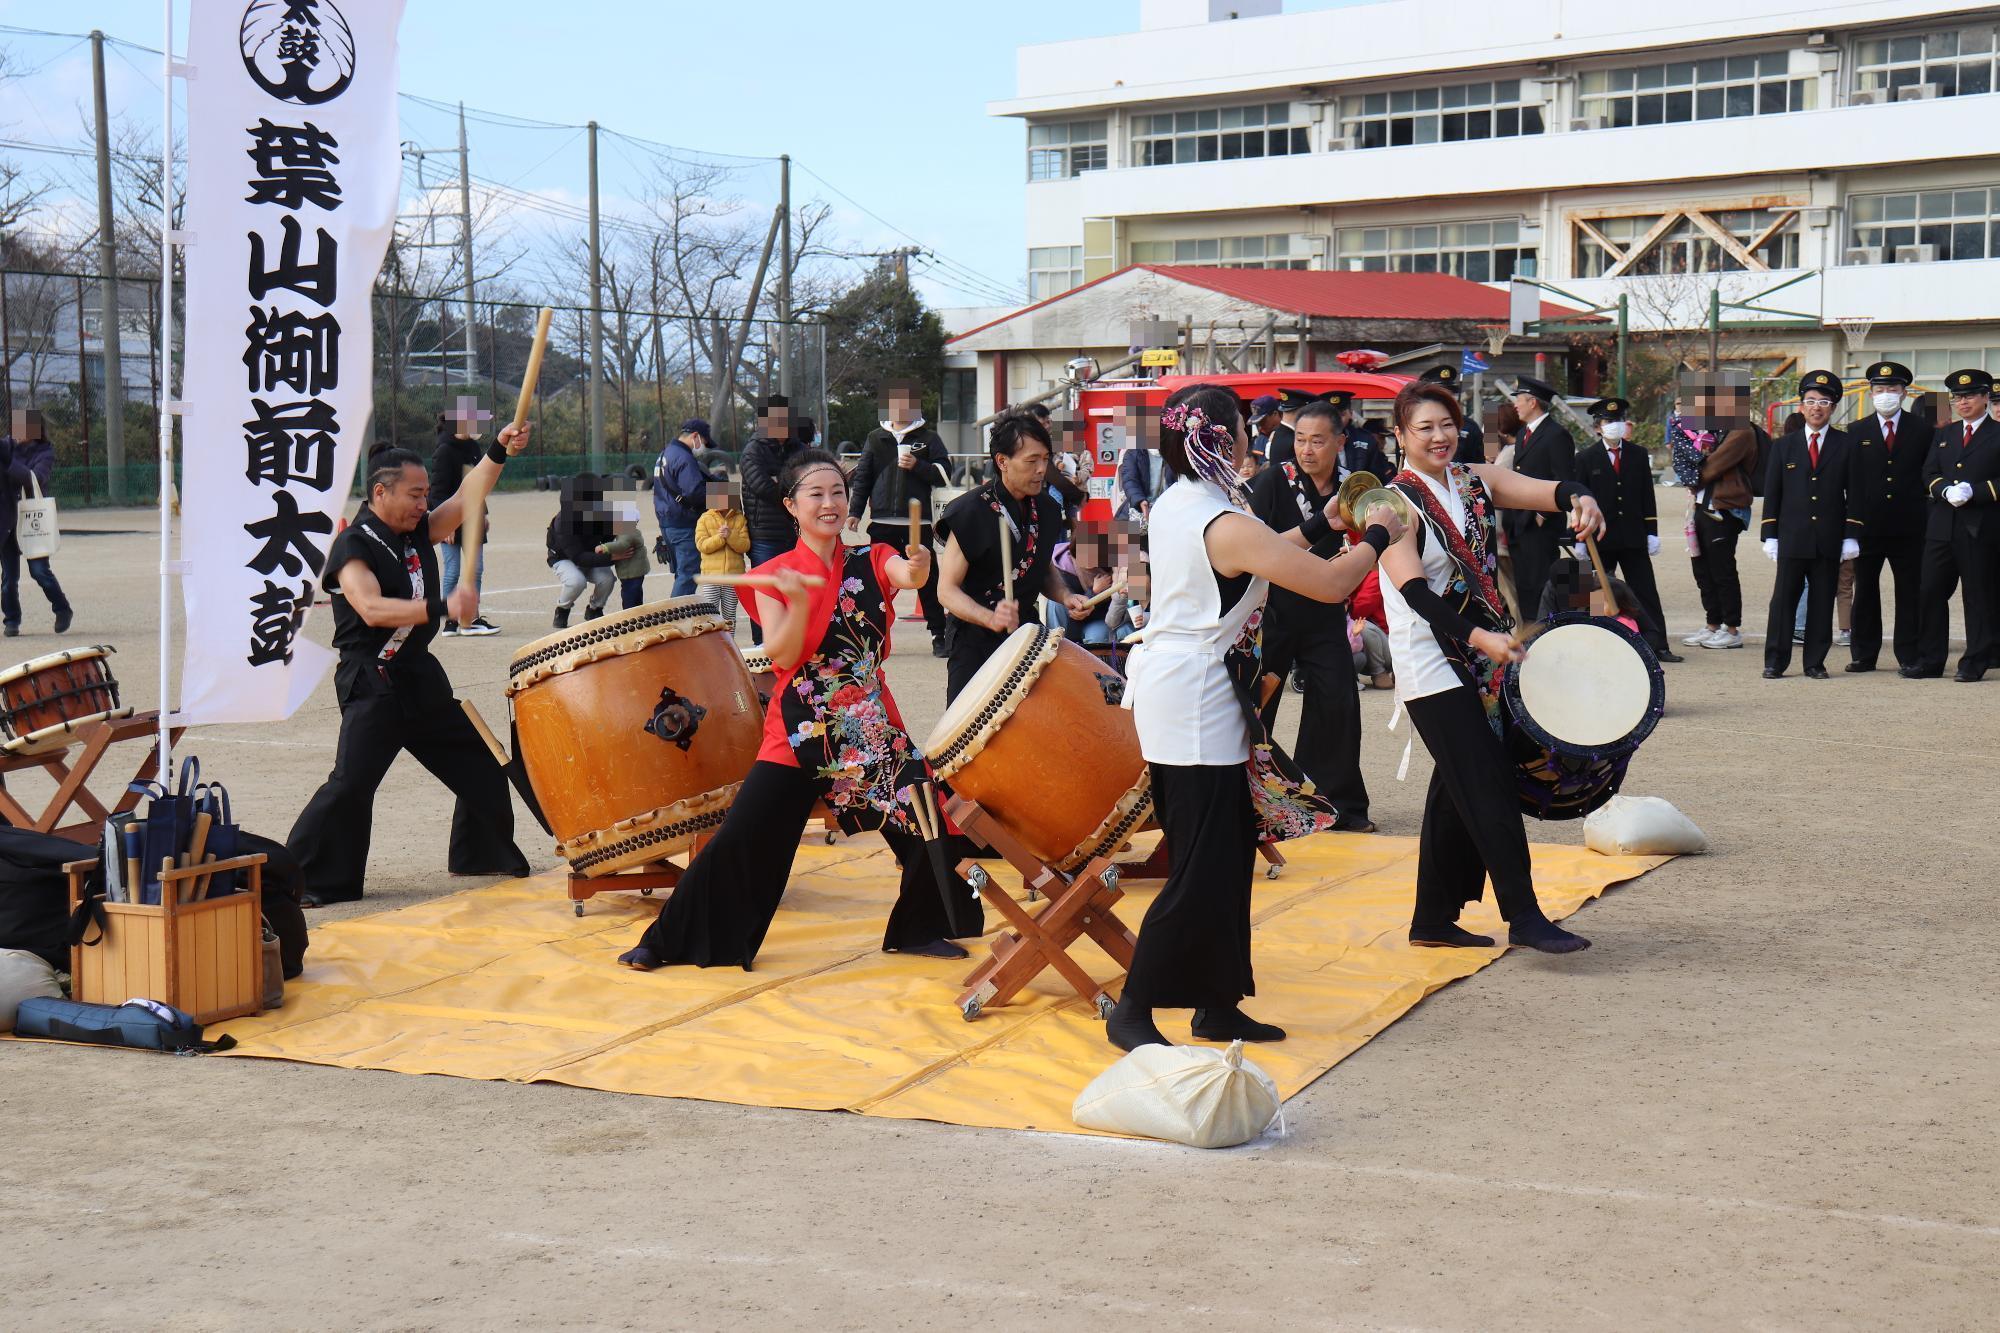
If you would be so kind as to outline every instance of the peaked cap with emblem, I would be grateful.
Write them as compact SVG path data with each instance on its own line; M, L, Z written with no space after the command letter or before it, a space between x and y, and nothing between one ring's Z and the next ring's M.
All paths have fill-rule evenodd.
M1799 380L1798 391L1802 397L1807 391L1816 391L1837 400L1843 396L1844 389L1841 380L1830 372L1823 370L1816 370L1805 373Z
M1914 375L1905 365L1891 361L1880 361L1869 366L1866 372L1866 378L1871 385L1897 385L1906 387L1914 383Z

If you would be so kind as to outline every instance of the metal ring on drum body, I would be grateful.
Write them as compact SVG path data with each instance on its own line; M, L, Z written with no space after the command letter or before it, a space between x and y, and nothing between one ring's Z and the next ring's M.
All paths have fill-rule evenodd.
M1508 745L1521 779L1516 789L1526 812L1544 821L1583 818L1605 803L1621 788L1631 756L1653 731L1664 711L1665 676L1654 654L1642 637L1618 620L1569 612L1551 620L1543 634L1553 633L1565 627L1585 624L1611 632L1636 652L1648 680L1648 696L1637 721L1620 736L1596 743L1582 743L1557 736L1528 709L1520 682L1524 662L1511 664L1503 675L1500 700L1510 732Z
M940 778L947 781L982 750L987 740L1000 728L1026 698L1043 669L1058 655L1064 636L1045 626L1037 626L1033 635L1022 640L1018 657L1004 667L998 690L955 733L941 739L935 733L925 745L926 755Z
M699 597L683 597L646 605L588 622L583 626L544 637L525 646L509 665L509 680L504 693L510 698L540 681L606 657L639 651L663 641L728 630L727 623L709 602Z

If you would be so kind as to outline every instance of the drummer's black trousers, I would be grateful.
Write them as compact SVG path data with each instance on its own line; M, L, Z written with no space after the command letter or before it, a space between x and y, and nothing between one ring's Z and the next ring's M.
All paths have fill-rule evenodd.
M1226 1008L1255 993L1250 949L1251 895L1258 831L1245 764L1180 766L1149 764L1154 805L1168 854L1168 878L1140 924L1134 958L1120 999L1147 1008Z
M667 964L751 967L787 888L794 857L816 802L828 792L831 782L805 769L760 760L754 763L714 837L698 853L640 942ZM975 937L983 931L983 909L975 891L953 871L942 895L924 840L886 824L881 831L901 868L899 895L887 921L883 949L905 949L947 938ZM948 859L954 865L969 845L953 837Z
M529 863L513 841L513 809L506 775L453 697L441 665L424 653L421 661L402 663L387 675L372 662L342 660L335 680L342 722L332 772L300 814L286 842L301 868L304 889L326 903L362 898L376 793L396 757L406 749L457 797L451 825L447 868L454 874L529 874Z
M1465 905L1482 897L1484 882L1490 877L1502 917L1513 926L1546 920L1535 894L1522 810L1517 793L1517 771L1488 722L1477 693L1469 686L1460 686L1406 703L1410 718L1434 759L1434 769L1426 799L1420 841L1413 928L1436 928L1454 923Z
M1314 604L1304 610L1272 607L1264 626L1262 671L1285 681L1297 667L1304 682L1301 722L1292 758L1346 824L1367 820L1369 798L1360 763L1362 719L1351 649L1347 641L1345 606ZM1279 688L1261 711L1266 732L1274 734L1278 712L1287 690Z

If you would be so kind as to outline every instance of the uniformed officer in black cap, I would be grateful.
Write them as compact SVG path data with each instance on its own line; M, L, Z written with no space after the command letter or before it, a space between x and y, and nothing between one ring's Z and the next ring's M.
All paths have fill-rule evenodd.
M1520 376L1511 399L1523 423L1512 462L1515 472L1553 482L1574 481L1575 441L1569 432L1549 411L1557 392L1550 384L1532 377ZM1569 529L1566 515L1516 510L1501 511L1513 562L1517 604L1527 615L1540 606L1551 567Z
M1486 462L1483 431L1479 418L1479 404L1475 403L1465 412L1461 428L1459 448L1452 461L1461 464L1480 464ZM1461 375L1457 367L1445 364L1432 367L1422 372L1418 377L1420 381L1441 384L1455 393L1460 393Z
M1780 678L1790 665L1793 626L1801 590L1805 591L1807 611L1804 647L1804 675L1814 679L1827 679L1824 662L1832 640L1833 612L1841 561L1857 557L1863 520L1850 513L1849 497L1854 449L1848 435L1828 423L1843 394L1842 382L1829 371L1815 370L1800 377L1799 389L1805 425L1772 444L1764 493L1761 533L1765 552L1778 566L1767 624L1764 678Z
M1921 477L1932 448L1934 428L1928 414L1904 410L1913 377L1907 366L1884 360L1867 367L1872 410L1848 430L1855 449L1849 506L1862 522L1859 557L1854 562L1849 673L1875 670L1884 632L1880 580L1885 563L1892 579L1894 607L1893 651L1898 668L1916 666L1921 613L1920 574L1928 504Z
M1924 488L1929 504L1921 571L1921 623L1916 667L1899 673L1907 677L1940 677L1948 651L1949 602L1955 589L1962 586L1966 645L1954 679L1966 683L1979 681L1987 670L2000 665L2000 423L1989 416L1995 378L1981 368L1952 371L1944 379L1954 418L1938 428L1923 471Z
M1650 559L1660 551L1656 499L1650 461L1645 450L1631 443L1630 403L1619 397L1606 397L1593 402L1587 410L1598 425L1600 440L1584 447L1575 457L1575 479L1595 496L1605 516L1606 531L1596 542L1606 573L1621 576L1650 618L1644 632L1660 661L1678 662L1684 659L1672 652L1664 633L1665 620Z
M1280 424L1266 436L1268 446L1265 452L1267 462L1272 465L1293 462L1295 454L1295 434L1291 421L1298 411L1311 402L1316 401L1316 396L1306 391L1292 388L1280 388L1276 392L1281 418Z

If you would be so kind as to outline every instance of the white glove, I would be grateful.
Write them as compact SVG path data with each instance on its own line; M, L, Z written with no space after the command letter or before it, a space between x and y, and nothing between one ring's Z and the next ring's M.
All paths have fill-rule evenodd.
M1648 535L1647 540L1647 553L1649 557L1659 556L1661 549L1661 539L1656 535Z
M1857 559L1860 554L1858 540L1851 538L1843 539L1840 558L1843 562Z
M1573 544L1573 553L1578 560L1588 560L1588 549L1586 543L1580 541Z
M1779 543L1777 538L1765 538L1762 543L1764 552L1769 559L1775 562L1779 557Z
M1966 482L1957 482L1945 488L1944 495L1948 502L1955 507L1962 506L1970 501L1974 493L1972 485Z

